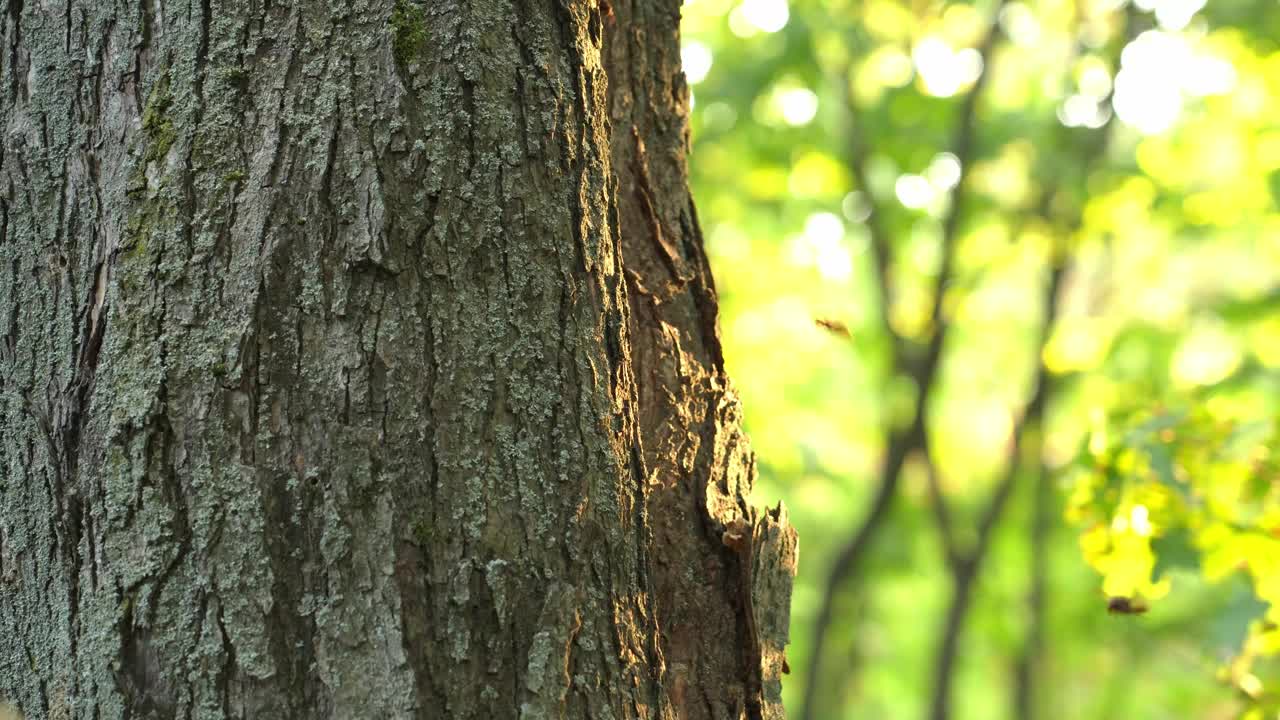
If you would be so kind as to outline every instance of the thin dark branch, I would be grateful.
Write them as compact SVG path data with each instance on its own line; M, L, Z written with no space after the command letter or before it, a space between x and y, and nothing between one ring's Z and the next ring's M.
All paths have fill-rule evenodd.
M1027 597L1028 625L1024 645L1015 663L1015 676L1013 705L1016 717L1026 720L1033 720L1038 714L1036 699L1037 682L1036 671L1045 644L1044 635L1046 603L1048 540L1052 519L1053 495L1048 469L1041 456L1033 481L1031 507L1029 572L1030 579ZM1086 146L1082 164L1085 174L1104 154L1111 141L1115 119L1112 115L1103 126L1094 143ZM1130 6L1126 9L1120 43L1113 48L1111 65L1113 73L1119 69L1119 56L1124 47L1137 36L1139 27L1134 6ZM1078 212L1067 224L1069 233L1078 231L1082 223L1082 214Z
M959 640L973 592L975 580L985 559L995 527L1016 483L1027 427L1044 428L1044 411L1050 391L1051 380L1042 361L1038 360L1033 395L1014 430L1014 446L1006 473L984 509L978 523L978 540L953 577L953 592L934 675L934 690L930 716L931 720L945 720L949 717L950 687L958 654ZM1026 649L1016 668L1015 703L1020 718L1028 718L1033 702L1032 671L1034 656L1041 649L1044 594L1043 560L1048 522L1049 487L1041 456L1038 452L1034 470L1037 474L1033 523L1033 577L1029 600L1033 616ZM1045 315L1036 357L1040 359L1059 311L1061 288L1068 260L1059 257L1056 247L1051 257L1052 268L1044 300ZM1081 153L1081 170L1086 174L1104 153L1110 142L1114 120L1112 116ZM1050 221L1054 188L1044 189L1037 214ZM1117 54L1132 37L1136 24L1129 9ZM1083 219L1078 211L1062 228L1067 235L1077 232Z
M927 483L933 510L934 519L940 536L944 557L949 568L956 568L964 558L952 523L950 509L941 486L940 480L935 463L926 458Z
M1032 514L1030 530L1030 584L1027 598L1028 624L1025 642L1015 663L1014 698L1014 716L1023 720L1033 720L1037 714L1035 695L1037 686L1036 670L1044 645L1044 620L1046 612L1047 560L1048 537L1051 524L1052 496L1048 471L1042 459L1034 471L1032 494Z
M856 574L874 537L886 519L896 492L901 468L911 448L907 434L891 431L878 485L867 514L837 557L831 571L813 633L800 720L813 720L822 661L834 611L835 591L843 579ZM891 303L889 285L891 243L883 221L882 208L870 185L867 167L868 144L863 140L858 108L850 88L852 63L843 67L831 81L842 91L848 163L857 186L864 196L868 211L865 221L876 271L878 312L882 332L891 349L890 371L902 360L901 341L890 324Z
M978 522L977 541L968 555L968 563L976 567L986 554L997 523L1015 484L1020 468L1028 427L1037 427L1042 421L1048 396L1049 380L1047 371L1043 363L1038 363L1034 385L1034 393L1022 416L1015 424L1009 462L1004 475L986 506ZM1053 268L1046 292L1047 296L1056 298L1047 302L1041 341L1036 345L1037 357L1043 350L1058 312L1058 301L1064 270L1060 265Z
M977 538L974 545L953 568L953 592L944 627L940 649L934 668L933 691L929 715L932 720L947 720L950 715L950 697L955 665L958 655L960 637L972 598L976 580L986 556L998 521L1011 496L1022 467L1020 462L1029 426L1042 426L1043 413L1047 398L1049 384L1046 370L1042 362L1037 361L1032 396L1013 430L1010 460L1003 475L985 506L977 524ZM1058 314L1058 301L1064 268L1061 264L1054 264L1045 291L1045 309L1040 339L1035 345L1037 359L1048 339L1054 320Z
M814 718L815 704L826 643L833 618L836 593L845 580L856 575L867 555L872 541L887 517L896 493L902 466L910 448L906 435L895 435L890 441L881 475L881 480L870 508L862 523L837 557L827 581L821 606L811 634L811 648L802 708L800 715L801 720L810 720Z
M891 367L899 361L901 350L900 344L901 340L893 329L890 320L891 301L890 284L890 269L892 253L890 237L884 225L882 205L870 187L868 167L868 144L865 140L858 107L852 92L849 80L853 73L853 64L849 63L843 67L834 80L842 93L845 126L842 130L847 144L847 161L859 190L865 197L868 211L864 223L868 232L871 250L876 269L878 313L884 335L892 350Z
M928 479L931 501L930 505L948 563L954 573L962 559L950 520L950 513L929 453L927 433L923 419L939 370L940 361L950 323L945 318L945 297L954 273L955 249L968 196L967 184L975 152L975 126L979 99L990 76L990 63L999 33L998 18L1006 0L998 0L990 25L978 49L983 62L983 70L962 102L951 146L960 168L960 174L942 223L942 262L935 282L931 312L932 335L922 364L914 374L919 394L917 417L921 430L918 439L918 447L923 450L929 466Z
M931 318L934 329L934 339L943 334L946 324L944 320L944 297L952 275L955 256L954 248L968 197L966 189L975 153L975 127L978 101L991 75L990 69L994 47L999 35L998 17L1007 0L998 0L990 26L978 49L983 62L983 70L963 100L951 146L960 168L960 174L952 195L951 202L942 220L942 263L935 285ZM941 343L931 343L930 354L926 356L926 364L937 362L936 357L930 357L941 352ZM938 345L935 352L934 344Z
M908 365L910 376L915 380L917 391L912 423L904 433L891 433L878 487L869 512L836 559L827 580L819 613L814 625L801 720L813 720L818 686L821 680L826 638L832 621L836 594L862 565L873 540L887 517L898 487L906 458L913 449L927 452L927 412L938 375L949 326L944 317L944 297L954 269L954 251L964 205L966 183L975 148L974 132L977 104L990 72L990 59L999 31L997 18L1006 0L999 0L988 31L979 49L984 69L962 101L957 129L950 146L962 169L950 206L943 220L942 241L943 261L936 280L931 315L931 336L921 362ZM889 240L878 220L874 229L870 224L879 275L883 318L888 337L895 341L897 337L889 326L888 270L890 263ZM855 176L872 202L870 188L866 184L865 157L856 153L851 156ZM895 365L900 366L908 360L903 353L895 351ZM856 106L850 96L847 103L852 118ZM935 513L946 514L942 505L935 503ZM854 141L853 148L862 147Z

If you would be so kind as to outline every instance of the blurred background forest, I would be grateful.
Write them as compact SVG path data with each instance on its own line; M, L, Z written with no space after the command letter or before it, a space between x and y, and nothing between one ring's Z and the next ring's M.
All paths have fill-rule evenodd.
M759 501L786 503L802 540L785 698L791 718L931 719L1276 718L1280 712L1280 455L1276 454L1280 391L1280 4L1275 0L991 0L971 4L934 0L685 0L683 61L691 91L694 189L722 302L722 335L760 464Z

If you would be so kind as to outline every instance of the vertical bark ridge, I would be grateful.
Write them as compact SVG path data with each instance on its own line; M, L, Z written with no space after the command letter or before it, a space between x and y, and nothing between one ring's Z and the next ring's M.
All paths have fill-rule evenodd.
M687 187L689 89L679 65L679 3L613 0L606 14L606 64L610 79L611 152L618 183L619 224L628 285L633 354L640 392L638 415L645 446L654 579L667 673L663 683L680 718L782 718L781 691L791 588L798 547L783 507L761 513L747 501L755 475L754 457L742 429L740 402L727 378L716 324L717 302L697 217Z

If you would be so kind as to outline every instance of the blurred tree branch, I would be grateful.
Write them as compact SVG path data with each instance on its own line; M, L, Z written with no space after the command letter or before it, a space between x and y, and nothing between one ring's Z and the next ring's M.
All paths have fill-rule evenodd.
M870 509L837 557L825 585L821 607L811 635L811 649L801 720L812 720L828 630L832 621L836 594L858 572L896 496L906 458L915 450L928 457L927 414L949 328L943 303L952 278L956 240L965 206L967 180L973 159L975 118L978 100L990 74L990 57L999 33L998 16L1006 0L999 0L979 49L984 68L960 104L958 123L950 145L960 165L960 174L942 224L942 263L935 282L930 313L931 333L923 356L916 362L910 357L905 343L893 329L890 320L892 305L890 294L891 241L883 225L880 207L868 183L866 146L857 133L857 104L849 88L850 68L846 68L839 79L846 97L845 110L852 129L848 162L871 207L868 223L878 276L881 321L893 349L891 365L894 372L911 378L917 389L911 424L903 431L890 429L885 458ZM943 503L932 503L941 528L946 528L944 547L955 548ZM931 494L940 494L933 471L929 471Z
M1066 247L1051 247L1049 279L1041 302L1044 309L1040 338L1036 345L1036 367L1032 396L1012 432L1013 446L1005 473L984 508L978 524L977 540L972 550L962 555L960 563L952 563L952 596L935 665L933 692L929 717L933 720L946 720L950 715L950 698L960 638L972 599L975 583L990 546L990 539L1025 464L1033 466L1038 474L1034 527L1039 524L1043 533L1048 520L1048 489L1041 447L1026 453L1026 441L1031 429L1043 429L1045 409L1052 383L1042 357L1058 315L1063 278L1072 260ZM1028 638L1037 645L1031 650L1038 653L1040 626L1043 621L1044 558L1036 555L1035 546L1043 547L1044 537L1033 538L1031 594L1033 615L1029 624ZM1079 209L1074 209L1072 217L1066 219L1054 218L1053 200L1059 189L1055 183L1043 189L1035 215L1059 227L1061 236L1071 239L1080 229L1084 221ZM1090 132L1078 153L1080 171L1085 177L1103 155L1109 143L1115 119L1111 115L1098 131ZM1031 670L1034 659L1027 657L1020 661L1015 674L1015 703L1020 708L1031 708L1033 693ZM1120 52L1134 36L1133 8L1126 9L1119 42L1113 43L1112 74L1118 69ZM945 510L938 514L940 521L946 518ZM1026 720L1030 715L1018 714L1019 719ZM940 493L936 498L945 503Z
M1021 460L1030 426L1038 427L1042 425L1049 384L1046 368L1039 357L1050 336L1054 320L1058 314L1058 302L1065 265L1055 261L1045 288L1045 307L1040 340L1035 346L1037 358L1033 394L1011 432L1012 444L1009 462L1003 475L981 513L977 526L976 540L972 548L960 554L958 562L951 562L952 595L945 621L940 646L934 668L932 697L929 714L930 720L946 720L950 715L951 686L955 675L954 668L959 648L959 641L972 599L976 580L987 554L995 527L1012 493L1022 466ZM939 501L945 504L945 499L940 497Z
M1044 648L1044 633L1047 578L1047 549L1053 509L1053 491L1042 450L1036 456L1033 472L1031 505L1029 583L1027 598L1029 617L1023 648L1015 662L1013 705L1015 716L1023 720L1033 720L1038 714L1036 703L1037 667ZM1112 114L1097 132L1090 135L1092 142L1086 144L1081 155L1081 169L1086 176L1105 154L1114 134L1115 118ZM1123 25L1117 42L1113 43L1109 59L1112 77L1119 71L1122 49L1137 36L1139 27L1134 6L1130 4L1124 10ZM1078 208L1069 219L1060 221L1064 238L1077 234L1083 225L1082 213ZM1046 192L1040 205L1040 215L1050 221L1052 194ZM1029 418L1043 434L1044 425L1044 406L1042 402L1037 418ZM1048 393L1053 393L1053 379L1043 378L1041 383L1049 383ZM1109 95L1100 102L1108 105L1111 99ZM1084 16L1082 7L1078 12L1078 18Z
M864 224L867 229L878 282L875 286L881 329L891 348L890 367L896 366L897 358L902 356L902 340L890 324L891 295L889 284L892 255L891 238L884 224L882 205L872 190L868 170L869 150L862 133L860 115L850 82L854 72L852 58L827 80L840 88L844 122L841 130L846 143L847 162L859 191L865 196L867 211Z
M907 340L894 330L890 321L892 241L883 221L884 209L869 187L867 144L859 131L859 109L850 89L852 63L843 68L838 81L844 93L847 124L848 164L868 204L867 226L874 256L881 324L892 349L891 372L910 378L918 388L911 424L903 430L889 429L885 459L871 507L838 556L825 586L820 612L814 626L801 720L813 720L818 687L822 680L821 667L836 596L860 569L875 537L888 516L907 459L913 452L923 455L932 512L953 585L934 668L929 718L943 720L950 716L950 696L961 633L972 602L975 586L998 522L1013 493L1018 477L1030 464L1038 474L1033 525L1033 553L1030 598L1032 613L1027 645L1015 671L1015 703L1018 708L1031 708L1034 656L1040 652L1044 586L1043 547L1051 499L1039 447L1028 453L1026 444L1032 428L1041 429L1051 383L1041 357L1057 316L1062 283L1070 260L1063 248L1053 248L1042 304L1044 311L1036 352L1032 394L1013 429L1009 464L977 519L976 539L969 549L961 549L948 503L941 487L929 445L926 414L935 389L949 325L943 303L954 273L956 246L969 196L967 181L974 160L977 104L991 71L991 60L999 32L1000 2L979 50L985 68L961 102L950 148L960 164L960 175L942 222L942 261L933 290L929 341L922 356L912 358ZM1102 132L1090 133L1094 141L1082 148L1080 168L1086 176L1107 145L1108 118ZM1057 188L1050 185L1043 192L1034 214L1053 223L1052 205ZM1132 39L1134 24L1130 7L1115 55ZM1077 208L1071 220L1055 222L1070 236L1078 230L1082 219Z

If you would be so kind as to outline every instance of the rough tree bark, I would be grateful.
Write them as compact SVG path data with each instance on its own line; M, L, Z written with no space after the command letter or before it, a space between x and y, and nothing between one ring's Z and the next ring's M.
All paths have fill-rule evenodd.
M688 91L678 65L678 0L6 0L0 67L0 696L31 718L776 718L796 542L782 510L756 511L745 500L755 471L717 341L715 296L686 180Z

